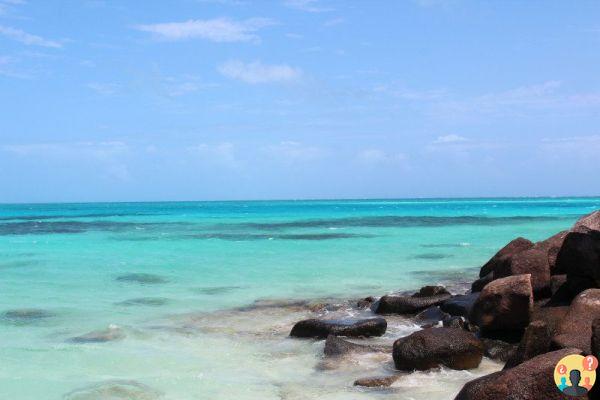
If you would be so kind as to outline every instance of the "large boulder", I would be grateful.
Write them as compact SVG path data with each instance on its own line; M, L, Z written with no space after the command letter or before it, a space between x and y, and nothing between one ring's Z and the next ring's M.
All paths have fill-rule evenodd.
M587 227L581 226L571 231L566 235L563 245L557 255L555 270L567 274L567 283L570 284L572 290L578 287L582 288L586 287L600 287L600 231L588 229Z
M586 215L582 217L575 223L573 228L576 229L582 227L589 228L587 229L593 230L600 231L600 210L598 210Z
M483 265L480 271L480 277L483 277L494 271L499 267L510 261L513 256L525 250L532 248L535 244L524 238L520 237L513 240L496 253L487 263Z
M377 318L357 319L310 319L301 321L295 324L290 333L290 336L302 338L319 338L324 339L329 335L353 337L365 337L380 336L384 334L387 328L387 323L384 318L378 317Z
M451 328L431 328L419 331L395 341L393 348L393 357L396 368L400 370L425 370L443 365L450 368L459 370L476 368L481 362L483 355L483 345L473 334L461 329Z
M391 350L391 346L361 344L348 341L333 335L329 335L325 342L324 351L324 355L328 357L337 357L355 353L361 354L383 352L388 352Z
M567 313L559 325L557 329L556 333L552 339L552 344L553 348L558 348L577 347L587 354L591 353L592 324L595 319L600 317L600 289L588 289L579 294L573 301Z
M530 275L525 274L498 279L488 284L482 291L472 307L469 317L470 321L480 327L484 336L503 338L519 337L523 329L529 324L533 308L533 296Z
M523 400L563 400L567 398L563 393L558 390L554 382L553 375L556 364L564 357L570 354L580 354L581 350L574 348L569 348L540 355L522 363L516 367L487 375L466 383L454 400L496 400L500 399Z
M497 267L494 271L494 279L516 275L531 274L531 282L534 295L537 298L550 297L550 281L551 277L550 268L547 251L543 248L539 248L535 246L531 248L514 255L508 260Z
M558 327L564 319L569 309L569 306L549 306L539 303L535 303L533 313L531 319L533 321L541 321L545 323L551 336L555 335L558 329Z
M538 320L529 324L518 347L511 357L506 362L504 369L512 368L534 357L549 351L550 347L551 338L549 329L547 325L544 321Z
M443 302L440 306L442 311L449 314L453 316L468 316L470 312L473 305L479 296L479 293L472 293L470 294L453 296L453 297Z
M534 247L543 251L547 254L548 260L548 264L550 268L551 274L555 274L558 272L555 270L556 260L557 256L560 249L568 232L566 230L558 233L545 240L537 242Z
M494 280L494 274L493 272L489 272L488 274L474 281L471 286L471 291L472 293L479 292L489 283Z
M443 301L447 300L452 296L449 294L439 294L436 295L426 297L424 296L388 295L384 295L376 304L375 302L374 311L378 314L416 314L430 307L440 305Z

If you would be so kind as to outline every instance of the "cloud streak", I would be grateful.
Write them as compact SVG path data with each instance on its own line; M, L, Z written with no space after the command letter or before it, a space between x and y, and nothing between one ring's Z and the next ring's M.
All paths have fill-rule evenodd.
M0 26L0 34L8 38L26 45L29 46L37 46L49 48L62 48L62 44L56 41L52 40L46 39L40 36L34 35L18 29L1 25Z
M139 25L135 29L153 34L156 38L173 41L192 39L202 39L220 43L233 42L259 42L260 38L256 33L261 29L275 24L275 22L266 18L254 18L238 21L227 18L217 18L205 20L190 20L182 22L174 22Z
M262 63L258 61L247 63L240 61L234 60L225 63L218 67L218 70L223 76L251 84L278 83L294 81L300 78L302 74L301 69L290 66L286 64L275 64L271 65Z

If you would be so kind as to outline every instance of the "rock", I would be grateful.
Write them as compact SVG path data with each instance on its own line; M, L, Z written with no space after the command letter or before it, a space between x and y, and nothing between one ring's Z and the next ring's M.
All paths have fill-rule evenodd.
M549 351L551 339L550 332L547 325L544 321L538 320L529 324L517 349L506 363L504 369L512 368L534 357Z
M471 290L472 293L480 292L486 285L492 281L493 281L494 275L494 274L495 273L491 272L486 275L478 279L472 283Z
M373 387L388 387L392 385L396 381L400 378L400 375L391 375L393 376L374 377L362 378L358 379L354 382L354 386Z
M443 365L450 368L459 370L476 368L480 363L483 356L483 345L473 334L461 329L449 328L432 328L419 331L395 341L393 347L393 357L396 368L400 370L425 370Z
M481 338L484 348L484 354L485 356L494 360L500 360L498 361L506 362L510 359L517 348L516 344L494 339Z
M325 342L324 355L330 357L335 357L342 356L353 353L369 353L382 352L386 353L391 350L391 346L383 346L369 345L354 343L333 335L329 335Z
M387 323L384 318L378 317L377 318L359 319L310 319L301 321L295 324L291 331L290 336L304 338L325 338L329 335L355 337L363 337L380 336L384 334L387 328Z
M122 329L116 326L112 325L107 328L108 329L102 330L92 331L86 334L72 338L68 341L75 343L102 343L112 341L120 340L124 338L125 334Z
M556 294L562 286L566 283L567 279L567 278L566 274L562 274L560 275L554 275L551 277L551 281L550 286L552 296L556 295Z
M543 354L533 358L513 368L490 374L468 382L456 396L454 400L496 400L500 399L521 400L563 400L567 397L558 390L552 378L556 364L566 355L581 353L579 349L570 348Z
M467 329L468 331L466 324L467 324L466 320L462 317L458 316L452 316L443 320L443 327L450 328Z
M498 279L488 284L482 291L472 307L469 320L481 328L483 334L495 338L520 336L520 332L529 324L533 308L533 299L530 274L526 274Z
M131 274L126 274L118 276L116 280L120 282L135 283L144 285L149 284L161 284L169 282L166 278L157 275L146 273L129 273Z
M535 298L541 298L550 297L550 277L551 277L547 251L542 248L535 247L525 250L511 256L511 258L506 260L502 265L498 265L494 272L494 279L518 275L531 274L531 284Z
M577 296L573 301L566 315L560 323L556 333L552 339L552 347L556 349L572 347L577 347L587 354L591 352L592 323L596 318L600 318L600 289L588 289Z
M157 400L162 398L162 393L136 381L124 380L114 380L96 384L70 392L63 397L64 400Z
M559 325L562 321L566 315L569 309L569 306L549 306L541 304L535 304L534 309L531 320L534 321L543 321L548 328L551 338L555 334L557 330Z
M592 325L592 331L591 350L591 354L595 355L597 358L600 357L600 318L597 318L593 320Z
M600 231L600 209L584 216L579 219L575 224L573 228L576 229L582 227L589 228L587 229L593 230Z
M480 277L484 277L490 273L495 271L497 267L501 266L505 263L509 261L514 255L531 248L535 245L532 242L524 238L520 237L513 240L500 250L481 268L480 273Z
M434 306L425 310L418 314L414 318L416 323L422 326L425 325L435 325L447 318L451 316L450 315L442 311L439 306Z
M357 301L357 307L360 308L368 308L376 301L374 297L369 296L369 297L364 298Z
M428 297L421 297L398 295L388 295L384 296L376 303L375 310L376 314L415 314L430 307L439 305L444 301L450 298L451 294L442 294Z
M9 322L16 324L23 324L32 323L49 318L50 318L56 315L49 311L41 309L29 308L25 308L23 309L19 309L7 310L2 314L1 318Z
M142 306L159 307L167 304L169 301L168 299L159 297L142 297L138 298L129 299L115 304L121 306Z
M600 287L600 231L592 230L582 226L568 233L560 250L557 257L555 270L559 271L567 274L567 282L570 286L571 291L581 288L585 288ZM571 293L575 295L578 293Z
M413 297L428 297L442 295L448 295L450 294L444 286L423 286L417 293L413 294Z
M547 254L550 270L553 275L557 273L556 268L556 259L559 251L563 243L568 231L562 231L558 233L545 240L538 242L534 245L535 248L543 250Z
M453 316L468 316L473 305L478 298L480 293L472 293L470 294L462 295L458 295L451 298L443 302L440 306L441 310Z

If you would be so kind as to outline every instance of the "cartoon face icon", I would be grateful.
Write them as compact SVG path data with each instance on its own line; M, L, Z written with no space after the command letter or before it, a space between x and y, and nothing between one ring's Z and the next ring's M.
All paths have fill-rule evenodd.
M560 391L569 396L578 397L586 395L593 386L596 378L596 369L598 365L598 361L595 357L590 355L585 357L577 354L573 354L562 358L556 366L554 373L554 377L555 383Z

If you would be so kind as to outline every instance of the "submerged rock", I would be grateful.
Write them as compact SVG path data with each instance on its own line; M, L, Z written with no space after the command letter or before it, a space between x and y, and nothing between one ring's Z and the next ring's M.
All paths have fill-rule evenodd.
M64 400L158 400L162 398L162 393L148 386L138 382L129 380L113 380L99 383L80 389L70 392L64 396Z
M166 298L154 297L144 297L138 298L129 299L115 304L122 306L150 306L155 307L162 306L168 303L170 301Z
M564 400L566 396L558 390L553 378L554 369L559 360L568 354L580 354L580 349L571 348L543 354L533 358L513 368L490 374L468 382L456 396L454 400L494 400L503 399L526 400Z
M384 318L378 317L377 318L359 319L310 319L301 321L295 324L290 333L290 336L304 338L325 338L329 335L355 337L363 337L380 336L384 334L387 328L387 323Z
M370 377L357 379L354 383L354 386L373 387L389 387L400 378L400 375L391 375L393 376Z
M324 351L324 355L330 357L336 357L343 356L354 353L360 353L362 354L380 352L386 353L392 350L391 346L383 346L360 344L351 342L334 335L329 335L325 342Z
M580 294L574 299L565 316L560 323L552 340L552 344L553 348L558 348L577 347L587 354L591 353L592 324L595 319L600 317L600 289L588 289Z
M488 284L480 294L473 306L469 317L470 321L480 327L485 337L502 338L514 337L520 340L520 335L530 321L533 308L533 298L530 275L526 274L498 279Z
M459 370L476 368L481 362L483 355L483 345L473 334L461 329L449 328L431 328L419 331L395 341L393 348L393 356L395 367L400 370L425 370L443 365L450 368Z
M1 318L9 322L19 324L24 324L31 323L53 317L55 314L49 311L41 309L29 308L19 309L8 310L1 314Z
M136 283L141 284L163 284L169 281L165 278L158 275L146 273L129 273L131 274L126 274L118 276L116 280L120 282Z
M112 325L107 328L108 329L92 331L86 334L80 336L74 337L69 340L70 342L79 344L84 343L101 343L120 340L125 338L125 334L122 329L117 326Z

